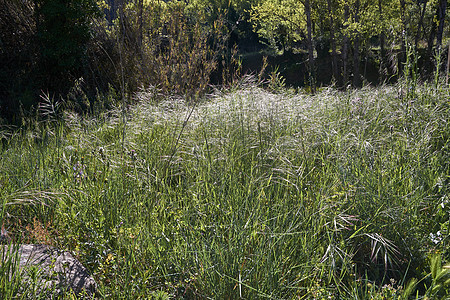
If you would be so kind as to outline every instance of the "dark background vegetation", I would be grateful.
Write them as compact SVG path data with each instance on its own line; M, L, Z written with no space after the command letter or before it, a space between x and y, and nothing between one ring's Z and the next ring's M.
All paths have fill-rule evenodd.
M178 1L110 0L106 1L86 0L0 0L0 101L1 117L8 122L19 122L23 116L33 111L44 95L57 100L64 99L67 104L76 110L85 112L108 103L103 96L114 90L121 98L130 99L132 94L141 88L156 87L163 92L196 95L205 92L210 84L227 84L243 73L259 72L266 65L266 79L277 72L284 84L295 87L314 86L334 84L339 87L356 86L396 81L402 73L409 50L417 59L414 68L425 81L438 68L445 68L446 59L447 13L447 0L388 1L336 0L321 1L309 0L300 1L282 0L221 1L201 0Z

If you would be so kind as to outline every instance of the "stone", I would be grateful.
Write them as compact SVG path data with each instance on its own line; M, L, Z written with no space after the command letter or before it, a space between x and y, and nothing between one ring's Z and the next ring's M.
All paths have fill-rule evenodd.
M1 260L0 263L2 264L12 257L22 275L22 284L31 286L33 278L38 278L38 293L49 293L57 296L67 292L68 290L72 290L76 294L83 294L89 297L93 297L96 289L96 283L92 276L90 276L86 268L74 257L69 252L45 245L35 244L22 244L18 245L10 245L10 251L6 245L2 246Z

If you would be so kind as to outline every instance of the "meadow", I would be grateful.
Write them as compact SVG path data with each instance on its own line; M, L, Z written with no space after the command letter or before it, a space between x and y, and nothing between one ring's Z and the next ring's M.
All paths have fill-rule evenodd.
M15 242L48 244L71 251L90 271L99 285L98 299L441 299L448 297L450 289L450 270L442 266L449 258L450 192L450 90L447 85L424 83L412 86L403 81L396 84L343 91L324 87L314 94L282 88L269 91L248 79L227 90L219 90L195 101L180 97L161 96L155 88L137 93L132 104L117 102L114 108L87 115L76 114L49 99L41 104L40 114L26 122L22 129L1 128L0 191L2 224ZM12 278L0 271L0 294L13 298L39 298L32 290L19 284L20 275ZM61 298L74 299L74 295L66 294Z

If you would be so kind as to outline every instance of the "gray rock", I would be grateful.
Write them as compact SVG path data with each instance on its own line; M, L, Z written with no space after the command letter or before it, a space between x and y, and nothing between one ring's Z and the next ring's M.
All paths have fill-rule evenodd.
M1 264L8 261L8 255L18 268L22 275L22 283L25 285L31 285L33 281L38 280L38 293L49 293L52 295L60 295L70 289L77 294L84 294L91 297L94 295L96 288L96 283L85 267L74 257L69 252L59 250L56 248L45 245L33 244L23 244L19 245L11 245L8 252L8 246L2 246L1 260Z

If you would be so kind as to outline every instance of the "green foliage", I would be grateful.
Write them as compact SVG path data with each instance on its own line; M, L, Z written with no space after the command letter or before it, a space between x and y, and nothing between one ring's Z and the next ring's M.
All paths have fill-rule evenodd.
M364 42L369 43L371 39L378 36L383 32L392 32L397 34L401 33L400 7L398 1L388 1L384 0L380 2L382 9L382 15L380 15L380 9L378 1L364 0L360 1L359 21L356 22L353 17L350 20L347 24L343 24L344 26L342 33L350 37L354 36L356 32L361 35ZM340 5L349 5L350 10L350 14L352 17L356 12L352 11L354 6L355 0L349 1L340 1Z
M304 16L304 7L297 1L286 0L280 1L265 0L255 4L252 8L251 19L255 30L261 38L265 39L270 46L274 49L281 50L289 50L293 44L300 41L305 36L306 26L306 20Z
M0 3L0 30L1 34L0 39L0 76L0 118L5 118L10 122L14 115L18 115L20 107L18 102L22 102L25 106L29 106L34 102L32 89L34 82L34 76L33 69L36 63L35 59L38 54L36 45L33 42L35 37L36 25L32 22L34 14L33 7L29 1L15 1L2 0Z
M416 87L418 80L419 75L418 72L418 61L419 57L417 52L413 45L412 45L406 41L406 60L403 67L403 75L402 79L406 82L407 98L411 98L415 97Z
M366 73L372 63L378 64L382 80L394 80L405 74L402 68L410 56L409 49L405 45L413 45L416 52L428 46L427 55L416 56L417 80L424 71L434 73L436 86L439 80L440 54L434 57L436 68L430 68L436 35L440 35L438 24L438 6L442 1L337 0L321 1L311 0L312 43L307 39L305 3L291 0L214 1L210 0L168 1L144 0L140 1L52 0L0 0L1 61L0 72L0 104L4 117L20 122L20 118L33 106L35 110L43 92L54 98L66 98L71 106L85 112L105 104L100 100L113 88L119 97L128 99L141 88L157 87L161 93L196 96L205 93L211 83L230 83L237 72L231 69L244 70L246 65L237 58L242 54L263 49L270 53L291 55L308 51L322 66L309 70L310 74L327 73L332 59L333 77L339 85L346 85L341 78L349 82L353 71L356 85L361 73ZM293 83L286 75L286 83L299 85L306 76L301 70L306 60L297 54L294 62L287 62L295 66L286 71L298 81Z
M91 36L91 18L100 15L95 1L91 0L73 0L69 1L55 0L41 0L36 2L36 12L38 44L40 48L40 71L46 75L42 86L54 92L67 91L72 85L72 81L83 75L83 65L87 67L87 55L86 57L87 46Z
M431 256L429 261L430 273L425 276L424 278L419 281L415 278L411 279L402 295L402 299L408 299L410 295L412 295L416 289L420 281L424 281L424 285L425 289L424 299L447 299L450 295L450 265L442 266L441 259L441 254L436 253Z
M151 299L154 300L168 300L170 299L168 294L162 291L156 291L158 292L154 292Z
M441 256L438 254L435 255L430 258L430 264L432 284L426 291L426 296L432 299L435 298L448 297L450 294L450 267L449 265L442 267L441 260Z
M38 43L40 50L40 71L46 74L45 81L42 83L44 87L53 91L64 91L71 86L71 81L78 78L83 72L82 66L86 64L86 55L87 45L91 37L90 33L91 29L90 25L92 17L98 16L99 12L95 1L91 0L73 0L69 1L55 0L41 0L36 2L36 14Z
M381 34L381 32L401 32L400 23L400 9L398 3L393 1L381 1L383 12L381 17L379 13L378 1L360 1L360 7L359 12L353 11L355 5L355 1L334 1L330 1L333 14L331 17L326 1L312 1L313 15L314 22L320 24L314 35L322 35L331 28L330 17L333 18L338 30L339 36L347 36L353 38L357 34L363 37L363 42L370 43L371 39ZM279 44L288 49L296 45L306 37L306 19L303 4L295 1L280 1L266 0L262 2L255 4L252 9L252 20L255 30L261 38L266 39L273 48L279 49ZM349 7L349 19L345 21L344 14L345 6ZM358 21L354 20L356 15L358 15Z
M0 83L2 94L0 104L2 111L7 118L20 117L20 111L27 110L36 105L39 100L39 94L43 91L55 96L66 95L76 80L85 75L89 64L87 53L88 46L91 39L92 19L101 15L94 0L78 0L62 1L58 0L16 1L1 0L0 5L1 14L0 29L2 33L0 56L2 61Z
M58 0L42 0L37 2L37 17L39 20L38 34L42 48L42 55L50 67L50 62L62 70L72 71L79 63L86 50L86 45L90 37L90 18L98 13L95 1L85 0L62 1Z
M0 245L0 291L1 295L7 299L11 299L20 291L22 284L21 282L22 278L19 273L18 262L17 264L18 253L17 249L11 245L3 246L5 245ZM1 211L4 212L4 206Z

